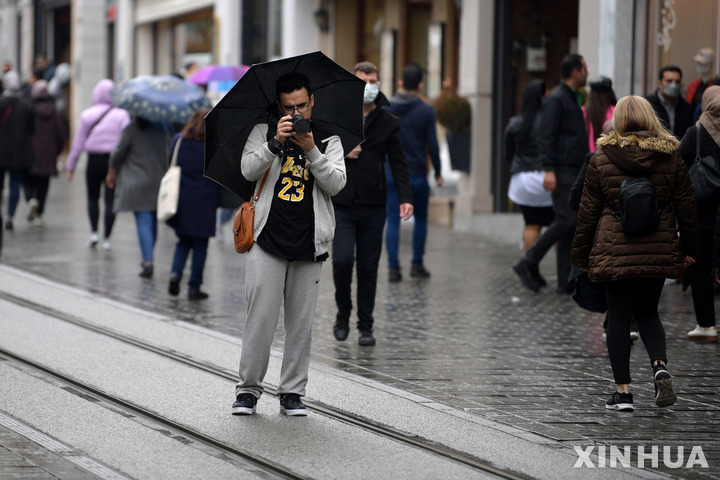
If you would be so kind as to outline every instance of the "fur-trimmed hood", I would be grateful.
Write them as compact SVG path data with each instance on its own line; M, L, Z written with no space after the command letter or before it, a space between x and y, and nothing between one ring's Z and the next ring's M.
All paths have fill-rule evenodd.
M658 135L654 132L645 131L629 132L623 135L619 134L614 130L607 134L600 137L597 142L599 149L607 156L609 160L630 175L646 175L652 168L654 162L665 161L676 152L679 146L679 142L673 135Z

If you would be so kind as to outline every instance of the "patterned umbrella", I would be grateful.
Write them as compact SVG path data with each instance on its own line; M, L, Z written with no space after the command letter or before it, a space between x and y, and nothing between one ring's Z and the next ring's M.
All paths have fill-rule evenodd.
M213 81L237 81L245 74L250 67L243 65L236 66L218 65L210 65L200 69L187 79L188 82L204 86Z
M170 75L152 76L148 75L134 78L122 84L114 89L111 94L116 106L127 110L133 115L137 115L151 122L186 123L197 109L203 107L210 107L210 103L201 88Z

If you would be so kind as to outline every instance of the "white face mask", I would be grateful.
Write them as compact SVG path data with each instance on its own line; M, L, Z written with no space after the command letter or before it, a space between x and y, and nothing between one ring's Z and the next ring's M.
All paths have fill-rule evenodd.
M374 84L366 83L364 93L364 104L370 104L374 102L377 97L379 93L379 84Z
M677 97L680 93L680 84L676 82L672 82L668 84L663 88L663 94L668 97L673 99Z
M704 76L704 75L708 75L710 72L710 66L711 65L707 64L696 63L696 69L698 73Z

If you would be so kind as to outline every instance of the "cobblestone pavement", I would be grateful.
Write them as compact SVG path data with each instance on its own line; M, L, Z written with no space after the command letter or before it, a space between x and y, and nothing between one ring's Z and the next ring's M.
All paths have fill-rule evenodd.
M556 294L551 286L535 295L521 287L510 266L519 257L519 232L505 232L505 237L518 236L517 244L492 240L489 235L453 231L437 226L430 226L426 262L433 278L420 281L409 277L411 224L402 229L401 261L405 261L405 279L399 284L388 284L385 258L381 259L376 309L376 346L359 348L355 331L345 343L335 342L331 332L335 314L331 263L326 262L314 329L313 360L398 387L493 420L531 431L567 445L586 447L601 445L632 448L634 465L638 446L659 446L659 471L683 478L720 478L720 382L718 345L695 344L684 337L694 325L691 296L678 285L666 286L659 310L667 333L669 367L679 399L675 406L661 410L654 406L650 364L641 341L635 342L631 364L636 410L632 415L605 411L604 403L615 388L602 335L602 315L582 311L568 296ZM147 281L138 277L140 256L131 213L120 214L112 238L112 251L87 249L84 242L89 238L82 181L68 185L62 178L52 183L44 227L29 227L23 217L26 204L20 204L13 232L5 232L2 262L52 279L240 337L246 304L243 295L244 257L233 252L228 225L223 242L211 240L203 287L211 296L207 302L188 302L184 282L179 298L167 294L167 280L175 236L169 228L161 225L156 250L155 278ZM679 454L687 465L693 446L700 446L710 468L671 468L664 464L677 461ZM540 268L550 285L554 284L554 258L551 252ZM276 335L276 346L281 347L281 331ZM663 446L671 447L668 455L663 458Z

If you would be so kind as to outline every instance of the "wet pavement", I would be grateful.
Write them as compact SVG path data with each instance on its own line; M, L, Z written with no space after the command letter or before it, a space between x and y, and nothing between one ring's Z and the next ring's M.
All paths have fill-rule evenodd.
M602 315L582 311L567 295L558 295L549 287L534 295L522 287L509 266L520 256L521 218L517 215L489 215L460 219L465 232L431 225L425 262L433 277L426 281L409 278L411 224L403 225L401 250L405 279L399 284L388 284L385 257L381 260L376 307L376 347L358 347L356 331L344 342L336 342L331 334L335 313L331 263L325 263L314 328L313 361L366 377L571 446L629 446L634 454L639 445L660 447L658 471L683 478L720 478L720 375L716 367L720 358L717 344L703 345L687 341L684 335L695 325L690 294L677 285L666 286L659 309L667 334L669 367L679 399L675 406L664 410L654 407L650 365L641 341L634 343L631 365L636 411L632 415L605 411L604 403L615 388L602 335ZM211 240L203 288L211 297L205 302L189 302L184 281L178 298L167 294L167 284L175 237L171 229L160 225L155 264L155 277L149 280L138 278L140 255L132 213L119 214L112 237L112 251L89 249L85 243L89 237L83 181L53 180L43 227L29 226L24 218L26 203L19 205L14 231L4 233L2 262L57 281L202 326L240 337L246 304L243 291L244 257L234 253L229 224L224 230L224 242ZM693 447L700 446L710 468L671 468L664 463L662 450L668 445L675 463L682 445L686 462ZM540 267L550 286L554 284L554 258L551 252ZM275 346L281 347L282 331L277 332Z

